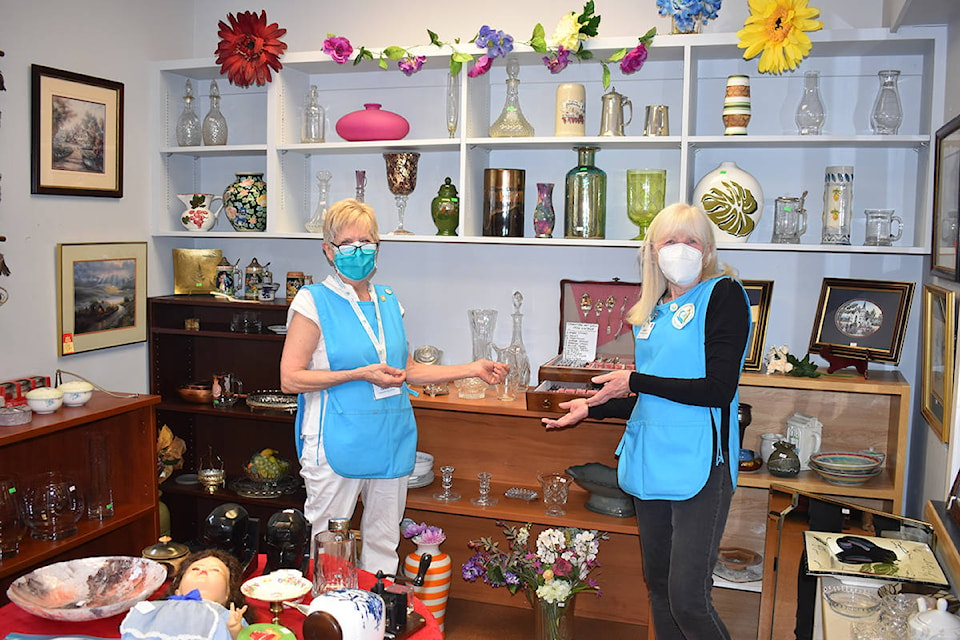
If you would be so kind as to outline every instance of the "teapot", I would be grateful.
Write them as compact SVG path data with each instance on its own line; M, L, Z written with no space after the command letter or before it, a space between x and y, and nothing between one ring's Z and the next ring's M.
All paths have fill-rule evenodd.
M944 598L937 599L936 609L929 609L925 598L917 599L918 611L910 616L908 620L908 640L949 640L960 639L960 617L947 612L947 602Z
M599 136L624 136L624 127L632 122L632 102L623 95L618 93L613 88L608 92L602 95L601 122ZM624 107L629 107L629 117L624 121Z
M191 194L178 194L177 198L183 203L186 208L180 215L180 221L183 227L189 231L207 231L215 226L219 214L223 207L222 198L213 194L193 193ZM221 200L221 205L214 211L210 210L211 205L217 200Z

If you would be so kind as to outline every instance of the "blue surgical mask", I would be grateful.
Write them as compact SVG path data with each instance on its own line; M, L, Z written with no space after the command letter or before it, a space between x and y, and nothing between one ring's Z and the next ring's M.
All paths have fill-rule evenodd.
M344 277L353 281L361 281L365 279L372 273L376 266L376 262L377 252L367 254L358 250L349 256L336 252L334 256L334 265L337 271Z

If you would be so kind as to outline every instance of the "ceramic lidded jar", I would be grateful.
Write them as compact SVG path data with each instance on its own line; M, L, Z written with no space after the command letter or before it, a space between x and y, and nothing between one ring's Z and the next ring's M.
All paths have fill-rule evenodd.
M431 213L433 221L438 230L437 236L456 236L459 223L460 203L457 190L450 177L446 177L443 184L439 187L438 195L433 198L431 204Z
M399 140L405 137L409 132L409 123L403 116L383 109L381 104L373 103L366 103L363 110L356 111L346 114L338 120L335 127L337 132L345 141Z
M223 204L228 218L235 230L241 232L262 232L266 230L267 201L266 184L263 179L263 173L242 172L236 174L236 180L228 186L223 195Z
M342 631L342 637L358 640L379 640L384 637L386 616L384 600L377 594L358 589L343 589L328 591L317 596L309 605L308 616L305 626L311 621L310 614L323 612L332 616Z
M763 194L759 182L750 174L739 167L733 162L722 162L718 167L704 176L696 185L693 197L693 204L700 206L714 224L714 236L716 243L727 242L739 243L746 242L751 234L756 228L763 211Z

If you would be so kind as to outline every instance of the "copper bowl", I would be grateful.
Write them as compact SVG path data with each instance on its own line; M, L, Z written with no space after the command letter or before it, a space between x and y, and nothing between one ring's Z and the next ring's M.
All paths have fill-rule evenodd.
M182 385L177 391L181 398L186 402L198 404L212 404L212 381L202 381L200 382L193 382Z

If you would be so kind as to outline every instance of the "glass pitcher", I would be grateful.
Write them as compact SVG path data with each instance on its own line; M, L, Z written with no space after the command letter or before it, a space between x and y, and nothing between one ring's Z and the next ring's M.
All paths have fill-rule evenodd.
M796 244L800 242L800 237L806 232L807 218L804 203L806 192L799 197L782 196L775 199L774 226L771 243L779 243Z

